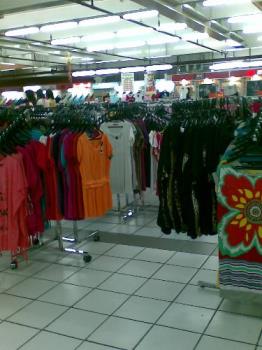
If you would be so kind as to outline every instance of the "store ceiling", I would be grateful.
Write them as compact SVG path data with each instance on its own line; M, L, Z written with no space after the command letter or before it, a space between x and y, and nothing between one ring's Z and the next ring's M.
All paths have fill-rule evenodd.
M74 0L0 0L0 71L4 74L11 74L13 69L26 69L36 72L66 71L70 60L72 64L72 70L88 70L106 67L118 67L164 63L193 62L209 61L235 57L262 56L262 18L261 7L262 1L242 0L132 0L96 0L92 1ZM141 19L141 11L153 10L150 17ZM57 26L47 28L43 26L61 23L64 29L56 30ZM17 32L9 32L18 29L28 29L28 34L21 35ZM72 22L65 26L64 22Z

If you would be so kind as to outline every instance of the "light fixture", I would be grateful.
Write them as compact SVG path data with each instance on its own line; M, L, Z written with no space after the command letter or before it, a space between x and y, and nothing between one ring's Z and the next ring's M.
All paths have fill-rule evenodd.
M35 34L39 32L39 28L37 27L25 27L27 28L16 29L5 32L5 36L23 36L33 34Z
M71 22L66 22L58 23L47 25L42 26L40 29L41 32L51 32L65 30L69 29L73 29L77 27L78 25L78 23L74 21L69 21Z
M166 36L166 37L155 38L153 39L147 40L147 44L150 45L154 46L155 45L160 45L164 44L175 43L179 41L180 39L176 37L173 37L169 36L171 37Z
M102 44L100 45L92 46L88 46L87 51L91 52L96 51L107 51L112 50L114 49L114 45L110 44Z
M243 32L244 34L248 34L261 33L262 31L262 27L261 23L257 23L250 25L243 28Z
M81 37L81 41L84 42L91 42L104 40L113 39L115 36L115 34L111 32L105 32L101 33L92 35L89 35Z
M262 61L232 61L230 62L226 62L214 64L209 67L210 70L227 70L239 68L259 67L262 66Z
M96 72L94 70L90 70L88 71L77 71L72 73L72 76L75 77L91 76L94 76Z
M212 84L213 82L213 80L208 78L206 78L203 80L203 84Z
M127 37L134 36L151 33L154 31L153 28L134 28L130 29L123 29L118 31L117 33L117 37Z
M141 50L135 50L131 51L123 51L116 53L119 55L125 56L140 55L142 53Z
M85 57L80 59L83 61L88 62L95 60L94 59L94 58L89 57Z
M137 66L135 67L127 67L120 69L121 73L130 73L141 72L145 71L145 67L141 66Z
M229 80L229 85L234 85L241 79L239 78L240 77L230 76L228 80Z
M14 71L16 69L1 69L0 71L3 72L10 71Z
M185 23L179 23L172 22L168 23L160 24L157 29L161 31L165 31L169 32L172 31L176 31L185 30L187 28L187 24Z
M208 39L209 37L208 33L204 32L206 33L196 32L192 32L194 33L189 33L182 36L183 41L184 40L191 41L199 40Z
M173 68L173 66L169 64L164 64L162 65L154 65L148 66L147 65L146 70L150 72L156 71L169 70Z
M140 11L131 13L127 13L123 15L123 18L126 20L139 20L149 18L157 17L159 13L157 10L151 10L147 11Z
M203 1L203 6L208 7L212 7L225 5L232 6L238 4L246 4L251 3L250 0L229 0L231 1L225 0L205 0L207 1Z
M262 20L262 14L254 14L252 15L247 15L231 17L228 19L228 23L234 24L239 23L248 23L261 22Z
M187 79L182 79L181 81L181 85L184 86L188 85L189 83L190 85L190 81L186 80Z
M118 68L114 68L110 69L104 69L96 70L96 74L99 75L106 75L115 74L119 73L120 69Z
M119 43L115 45L115 48L118 49L129 48L133 48L140 47L145 45L145 42L143 41L133 41L135 42L130 41L126 41L126 42Z
M80 37L67 37L69 38L55 39L51 41L51 45L65 45L79 43L80 41Z
M231 39L227 39L225 42L226 45L229 46L240 46L241 44L240 43L236 41Z
M251 78L252 81L256 81L261 80L261 78L258 74L254 74Z
M0 65L13 66L15 65L15 63L11 63L7 62L9 63L5 62L0 62Z
M79 26L83 26L85 27L102 25L116 23L120 21L121 20L120 16L104 16L102 17L98 17L85 20L83 20L79 22Z

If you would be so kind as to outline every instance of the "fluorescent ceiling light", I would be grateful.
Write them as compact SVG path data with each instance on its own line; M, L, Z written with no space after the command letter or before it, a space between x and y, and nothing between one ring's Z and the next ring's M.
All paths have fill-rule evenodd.
M95 75L95 71L94 70L91 70L87 71L77 71L72 73L72 76L75 77L91 76L94 76Z
M236 41L231 39L227 39L225 42L226 45L229 46L239 46L242 44Z
M117 33L117 37L123 37L136 36L140 34L146 34L151 33L153 32L153 28L134 28L130 29L123 29L118 31Z
M224 5L233 6L237 4L249 4L252 2L249 0L207 0L203 2L203 6L208 7L220 6Z
M5 62L0 62L0 65L13 66L15 65L15 63L11 63L7 62L9 63Z
M81 41L84 42L91 42L103 40L112 39L116 36L114 35L116 34L108 32L104 32L102 33L91 35L89 35L81 37Z
M83 20L79 22L79 26L95 26L108 24L115 23L119 22L121 20L120 16L102 16L104 17L90 18L92 19Z
M178 42L180 39L176 37L173 37L169 36L171 37L165 36L167 37L162 37L148 40L147 43L149 45L160 45L165 44Z
M147 66L146 69L148 71L154 71L169 70L173 68L173 66L169 64L166 64L162 65L155 65Z
M47 25L42 26L40 29L41 32L50 32L64 30L76 28L78 25L78 23L73 21L69 21L71 22L65 22L53 24Z
M104 75L115 74L119 73L120 70L117 68L114 68L110 69L104 69L96 70L96 74L99 75Z
M114 45L110 44L100 44L102 45L90 46L89 47L88 46L87 51L91 52L96 51L105 51L112 50L114 49Z
M168 54L170 55L160 55L152 56L150 55L151 56L146 56L146 58L163 58L170 57L173 55Z
M172 22L168 23L160 24L160 27L159 25L158 30L170 32L168 31L176 31L185 30L187 28L187 24L185 23L179 23Z
M225 70L239 68L259 67L262 66L262 61L233 61L229 62L225 62L216 64L214 64L208 68L210 69L213 70Z
M245 34L249 34L258 33L262 32L262 27L261 23L257 23L244 27L243 32Z
M115 48L120 49L126 48L141 47L145 45L145 42L141 41L130 42L126 41L128 42L119 43L115 45Z
M145 67L138 66L136 67L127 67L120 69L121 73L130 73L141 72L145 71Z
M65 45L79 43L80 41L80 37L67 37L69 38L57 39L51 41L51 45Z
M39 28L37 27L26 27L28 28L24 28L12 30L5 32L5 36L22 36L31 34L35 34L39 32Z
M232 24L239 23L251 23L258 22L262 21L262 14L254 14L252 15L247 15L231 17L228 20L228 22Z
M39 46L43 44L40 42L32 42L31 45Z
M131 51L124 51L118 52L118 55L127 56L138 55L142 54L141 50L135 50Z
M157 17L159 13L157 10L150 10L148 11L141 11L137 12L129 13L123 15L123 18L127 20L137 20L144 19L148 18Z
M95 59L90 57L89 57L80 58L83 59L81 60L87 62L92 61Z
M189 33L182 36L182 39L185 40L194 41L199 40L208 39L209 37L208 33L194 32L193 33Z
M12 71L16 70L14 69L1 69L1 72Z

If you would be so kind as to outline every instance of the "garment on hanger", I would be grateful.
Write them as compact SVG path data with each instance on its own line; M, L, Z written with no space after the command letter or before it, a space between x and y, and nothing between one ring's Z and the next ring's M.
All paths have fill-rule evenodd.
M133 189L132 172L132 163L131 152L134 144L135 138L133 127L131 123L127 121L114 121L108 122L102 124L100 128L109 138L110 142L112 146L112 151L113 155L112 162L110 177L111 177L111 186L113 194L122 193L132 193L134 188Z
M27 223L27 214L28 210L27 201L27 189L28 187L24 168L23 164L22 155L17 154L13 155L7 156L0 160L0 251L10 251L14 254L16 254L19 248L21 252L26 249L29 247L29 241Z
M110 184L110 169L112 154L112 147L106 134L101 133L98 138L90 139L87 134L83 134L78 138L77 147L77 153L82 181L82 187L85 218L89 218L103 216L106 212L112 208L112 194Z

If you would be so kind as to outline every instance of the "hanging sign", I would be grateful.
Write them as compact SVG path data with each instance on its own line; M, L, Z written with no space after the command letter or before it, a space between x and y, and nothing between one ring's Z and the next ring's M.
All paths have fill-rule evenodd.
M145 74L145 86L146 90L145 92L146 96L151 96L156 93L155 82L155 78L154 74L150 73L146 73L148 74Z
M133 92L134 90L134 73L121 73L121 84L123 88L123 92Z

